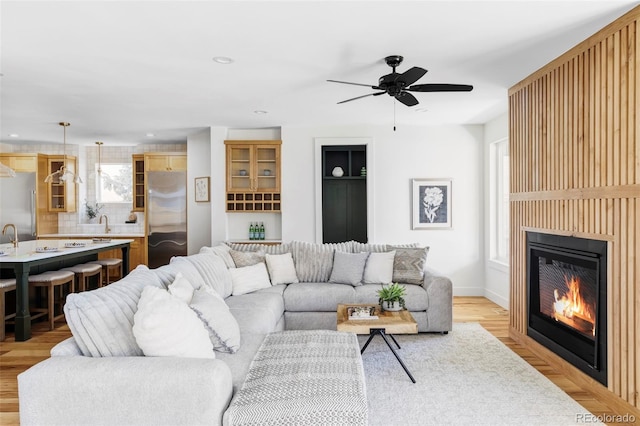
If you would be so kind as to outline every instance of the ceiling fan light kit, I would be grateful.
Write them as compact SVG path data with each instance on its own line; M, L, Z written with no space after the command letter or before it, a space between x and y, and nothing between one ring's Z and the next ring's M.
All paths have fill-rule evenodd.
M329 82L369 87L379 92L371 93L348 99L337 103L341 104L371 96L378 96L386 93L404 105L411 107L419 104L418 99L414 95L408 92L468 92L474 89L472 85L458 84L444 84L436 83L412 85L426 74L428 71L420 67L413 67L403 73L396 72L396 68L401 64L404 58L399 55L392 55L384 58L386 64L392 68L392 72L380 77L377 85L372 85L357 83L335 80L326 80Z

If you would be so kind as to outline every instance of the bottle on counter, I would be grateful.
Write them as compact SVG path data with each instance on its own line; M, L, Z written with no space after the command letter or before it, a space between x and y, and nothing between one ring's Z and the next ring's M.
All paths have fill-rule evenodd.
M263 222L260 223L259 232L259 238L260 240L264 240L265 238L265 228Z
M251 222L249 228L249 238L250 240L254 240L255 238L255 228L253 224L253 222Z

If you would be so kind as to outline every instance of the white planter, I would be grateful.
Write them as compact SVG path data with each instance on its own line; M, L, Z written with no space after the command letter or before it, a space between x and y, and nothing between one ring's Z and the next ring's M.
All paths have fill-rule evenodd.
M403 310L403 308L400 303L401 302L395 302L392 307L389 301L384 301L382 305L383 310L388 311L398 311Z

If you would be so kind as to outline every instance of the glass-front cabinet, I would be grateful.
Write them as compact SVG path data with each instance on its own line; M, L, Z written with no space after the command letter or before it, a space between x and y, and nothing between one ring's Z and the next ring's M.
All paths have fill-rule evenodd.
M133 211L144 211L145 187L144 189L145 177L145 171L144 154L134 154L132 157L132 170L133 174L132 178L133 186Z
M226 212L277 212L281 211L280 176L280 155L281 141L277 140L257 141L237 141L225 141L226 149L226 181L227 193Z

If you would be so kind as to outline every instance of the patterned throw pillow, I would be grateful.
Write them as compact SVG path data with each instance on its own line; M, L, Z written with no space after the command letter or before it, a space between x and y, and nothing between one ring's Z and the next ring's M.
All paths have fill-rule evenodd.
M213 349L220 352L235 353L239 349L241 340L239 326L235 318L224 301L216 292L204 289L194 291L191 302L189 306L198 316L203 323L213 345Z
M229 253L233 259L235 264L235 267L238 268L254 265L258 263L265 263L265 251L250 252L238 251L232 249Z
M389 246L388 249L396 251L393 269L393 282L421 285L423 284L424 276L424 268L429 248L430 247L420 248L408 248Z
M362 285L363 276L365 267L369 253L346 253L335 251L333 266L329 282L334 283L349 284L353 286L358 286Z

